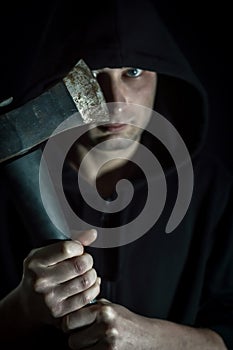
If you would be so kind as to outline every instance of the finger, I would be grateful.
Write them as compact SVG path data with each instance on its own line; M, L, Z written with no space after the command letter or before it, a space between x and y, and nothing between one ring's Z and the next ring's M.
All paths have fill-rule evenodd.
M62 328L64 332L68 332L74 329L77 329L82 327L91 325L94 321L95 321L98 310L98 305L96 304L90 304L85 307L71 313L63 317L62 322Z
M100 299L98 299L98 303L105 304L111 304L111 303L108 299L102 298Z
M57 292L57 285L65 286L65 282L72 280L79 276L85 275L89 270L91 270L93 266L93 260L92 256L87 253L85 253L78 257L66 260L59 263L55 265L49 266L45 269L43 269L43 273L41 277L36 281L35 288L36 292L41 292L46 291L52 287L56 287L55 288ZM36 271L39 272L41 275L41 271Z
M93 259L91 255L87 253L85 253L80 256L60 262L58 264L50 266L47 269L44 273L44 279L47 279L47 284L53 286L51 285L55 285L59 283L63 283L76 277L84 274L88 271L93 267Z
M82 245L87 246L94 242L95 241L97 237L97 233L96 229L92 229L87 231L75 232L73 231L71 236L74 241L79 241Z
M100 291L100 286L98 278L97 279L94 285L82 292L78 294L72 296L64 300L60 301L57 305L57 309L55 309L53 313L55 318L56 317L62 317L68 314L78 310L87 305L95 298L96 298ZM53 296L51 292L51 294L51 299Z
M89 288L93 285L95 284L97 278L97 274L95 270L91 269L84 274L69 281L61 284L56 287L56 294L59 299L62 300L79 293Z
M40 266L50 266L58 263L64 260L74 257L82 255L84 250L82 245L79 241L75 241L63 240L45 247L40 248L32 252L27 259L31 269L36 268Z

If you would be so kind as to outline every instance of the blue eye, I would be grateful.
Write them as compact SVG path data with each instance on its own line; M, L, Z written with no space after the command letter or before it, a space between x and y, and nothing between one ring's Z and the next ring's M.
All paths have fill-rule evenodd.
M135 78L141 75L142 73L142 69L136 68L131 68L126 71L126 76L133 78Z

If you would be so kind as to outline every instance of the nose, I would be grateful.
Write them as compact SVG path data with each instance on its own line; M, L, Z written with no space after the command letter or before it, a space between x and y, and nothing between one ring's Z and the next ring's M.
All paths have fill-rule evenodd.
M126 102L127 98L125 88L123 83L119 77L110 74L106 72L102 72L98 74L97 79L102 90L106 101L107 103L114 102Z

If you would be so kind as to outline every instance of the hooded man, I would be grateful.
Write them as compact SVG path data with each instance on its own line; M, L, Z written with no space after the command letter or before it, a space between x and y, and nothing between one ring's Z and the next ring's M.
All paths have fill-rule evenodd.
M12 104L4 109L4 113L33 99L65 77L80 59L84 60L101 86L109 110L110 122L99 125L88 125L81 128L80 137L71 146L63 168L63 181L65 196L72 209L81 218L79 230L83 233L75 240L67 240L34 247L29 237L33 234L27 231L5 184L7 180L3 176L1 255L2 276L0 313L1 317L2 343L21 342L26 347L43 348L102 349L110 348L129 349L233 349L232 309L233 305L232 216L232 179L220 162L203 151L208 121L206 93L157 14L154 2L113 1L101 8L97 3L89 9L87 3L77 21L75 10L60 2L51 8L34 29L37 39L25 56L31 65L25 69L25 78L19 90L20 72L9 80L17 81L7 93L15 96ZM167 225L179 198L181 217L168 235ZM101 198L101 207L93 208L85 199L90 199L94 204L97 196L95 185ZM117 187L122 179L128 180L126 187ZM119 199L114 211L108 208ZM138 219L142 212L145 216L141 223ZM82 184L77 188L77 174ZM130 190L129 181L133 187L132 196Z

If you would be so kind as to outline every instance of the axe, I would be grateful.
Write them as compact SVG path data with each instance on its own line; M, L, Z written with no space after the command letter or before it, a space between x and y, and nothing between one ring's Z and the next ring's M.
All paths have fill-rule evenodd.
M59 131L57 127L71 116L76 114L75 122L76 126L81 126L88 123L109 121L109 117L102 91L97 81L93 76L91 71L84 61L80 60L68 74L65 78L39 96L29 101L23 105L7 113L0 116L0 162L2 175L14 203L30 235L31 243L34 248L38 247L50 241L69 238L64 233L57 229L48 216L41 200L39 185L39 171L42 154L42 145L49 139L51 135L56 136L57 133L66 132L65 128ZM55 218L61 219L62 213L58 211L59 206L55 204L52 210ZM90 113L95 105L101 110L101 113L94 114Z

